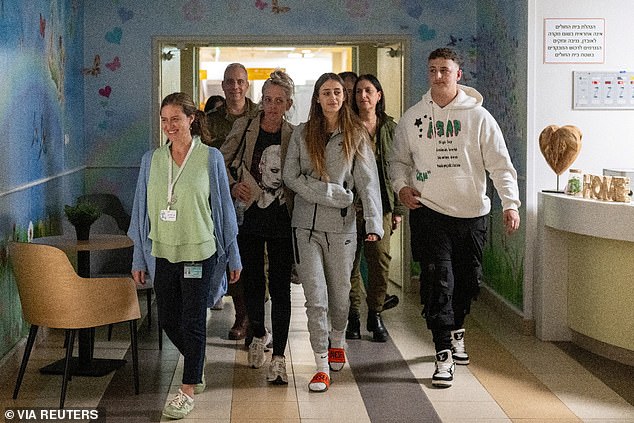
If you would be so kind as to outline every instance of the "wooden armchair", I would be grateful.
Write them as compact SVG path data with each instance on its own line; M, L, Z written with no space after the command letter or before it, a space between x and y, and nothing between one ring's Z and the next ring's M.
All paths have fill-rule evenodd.
M24 318L31 326L14 391L13 398L17 398L37 332L40 326L52 328L65 329L69 339L67 343L59 408L63 408L69 376L72 374L71 363L75 335L77 330L97 327L120 322L129 322L130 326L135 393L139 392L137 331L137 320L141 317L135 284L131 278L82 278L77 275L64 252L52 246L12 242L9 246L9 255L17 283Z

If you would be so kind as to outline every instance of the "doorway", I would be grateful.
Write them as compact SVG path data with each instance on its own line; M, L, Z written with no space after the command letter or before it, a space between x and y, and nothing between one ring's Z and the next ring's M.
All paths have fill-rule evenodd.
M244 64L249 73L250 87L247 96L255 102L259 100L263 82L274 68L284 68L294 80L296 87L294 106L289 120L295 124L306 121L315 79L325 72L353 71L358 74L370 73L376 75L383 86L387 113L398 121L403 112L404 104L404 93L407 87L407 76L404 71L409 57L403 51L409 51L409 40L386 35L383 42L377 42L375 36L367 39L345 40L338 39L322 40L293 38L297 42L290 44L286 38L263 40L258 38L217 40L165 38L153 40L154 62L154 81L157 81L154 102L155 111L154 116L158 116L161 99L167 94L177 91L187 92L199 101L201 110L210 95L224 95L220 86L225 68L229 63L238 62ZM391 242L392 258L390 278L394 285L389 291L397 290L403 293L418 289L410 284L411 274L408 224L406 217L398 230L393 233ZM164 142L157 118L155 126L155 138Z
M155 105L167 94L177 91L189 92L203 106L206 99L213 94L223 95L220 85L225 66L233 62L241 62L248 70L251 83L248 95L255 103L259 100L262 84L272 70L279 67L287 71L296 84L295 102L298 110L292 110L292 123L298 123L306 120L307 114L304 98L310 98L315 80L324 72L353 71L358 74L370 73L376 75L383 86L386 103L386 112L398 121L403 111L406 76L404 72L406 57L403 53L408 47L406 38L380 43L364 40L332 41L286 44L277 39L267 43L255 39L250 42L231 41L212 43L207 41L167 39L154 41L154 49L157 53L155 76L159 82ZM157 136L160 129L156 126Z
M232 46L198 47L196 52L199 75L198 99L202 105L210 95L219 95L224 96L221 85L225 68L228 64L236 62L242 63L246 67L250 84L247 96L257 104L260 100L263 83L276 68L280 68L289 74L293 80L295 85L294 105L289 112L288 119L291 123L296 125L307 120L312 92L316 79L325 72L339 72L352 69L355 52L353 47L341 46L304 45L300 46Z

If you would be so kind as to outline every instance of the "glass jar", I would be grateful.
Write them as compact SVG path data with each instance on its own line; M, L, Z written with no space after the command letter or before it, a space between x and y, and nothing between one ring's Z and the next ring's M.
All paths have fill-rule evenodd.
M580 197L582 196L583 184L583 175L581 169L569 169L569 176L567 184L565 189L565 193L569 195Z

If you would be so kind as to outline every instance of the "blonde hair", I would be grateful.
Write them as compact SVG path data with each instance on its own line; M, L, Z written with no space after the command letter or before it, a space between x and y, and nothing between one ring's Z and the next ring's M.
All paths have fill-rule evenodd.
M275 69L270 75L268 79L264 83L262 87L262 93L264 96L264 91L271 85L276 85L282 88L289 99L293 98L294 92L294 82L287 73L280 69Z
M294 82L287 73L282 70L278 68L271 72L269 77L264 83L262 87L262 96L259 103L259 108L262 109L262 103L264 100L264 94L267 89L272 85L279 86L283 90L287 97L287 100L291 102L292 106L292 98L294 94ZM283 115L286 120L288 111Z

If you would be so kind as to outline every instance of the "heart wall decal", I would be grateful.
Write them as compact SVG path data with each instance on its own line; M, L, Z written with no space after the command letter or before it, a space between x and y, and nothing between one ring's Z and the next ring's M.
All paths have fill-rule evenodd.
M558 176L568 169L573 164L580 152L582 144L582 134L579 128L572 125L568 125L560 127L555 125L550 125L543 129L539 137L539 144L541 152L548 164Z
M120 44L122 36L122 30L120 27L116 27L111 30L111 31L106 33L105 37L106 41L107 41L112 44Z
M110 95L112 90L110 86L108 85L104 87L99 89L98 91L99 95L104 97L109 98Z

